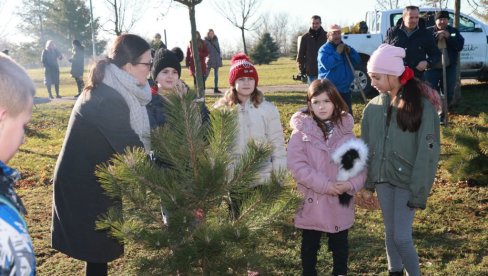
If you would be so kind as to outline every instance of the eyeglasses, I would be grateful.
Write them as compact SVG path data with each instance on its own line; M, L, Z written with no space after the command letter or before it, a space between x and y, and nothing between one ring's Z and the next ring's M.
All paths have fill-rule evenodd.
M148 66L150 68L153 64L153 60L151 59L150 61L146 63L142 62L134 63L135 65L140 64Z

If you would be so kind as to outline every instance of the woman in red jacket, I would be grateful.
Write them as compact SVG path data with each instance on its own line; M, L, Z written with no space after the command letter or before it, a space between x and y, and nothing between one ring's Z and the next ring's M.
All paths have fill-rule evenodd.
M197 30L196 34L197 36L197 44L199 57L200 61L200 65L202 73L203 87L205 90L205 80L206 66L205 59L208 55L208 49L205 43L201 38L200 34ZM192 43L190 40L188 47L187 46L186 61L186 67L190 70L190 74L193 78L195 87L196 87L196 71L194 61L194 57L193 52Z

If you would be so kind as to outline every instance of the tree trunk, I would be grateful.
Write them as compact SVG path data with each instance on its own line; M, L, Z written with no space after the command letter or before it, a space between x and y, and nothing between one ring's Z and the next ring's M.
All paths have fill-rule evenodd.
M461 64L460 59L460 55L459 52L457 56L456 77L456 84L454 89L454 93L452 101L452 103L458 103L461 99L461 87L460 70ZM455 8L454 13L455 11L454 22L454 27L459 29L459 21L460 11L461 7L460 0L455 0Z
M193 59L195 67L196 88L198 95L199 98L204 98L205 95L205 91L203 87L203 74L201 66L198 48L198 43L196 35L195 9L195 6L188 6L189 10L189 14L191 26L192 40L192 45Z
M242 39L243 41L244 52L247 56L248 55L246 43L245 38L244 28L241 28Z

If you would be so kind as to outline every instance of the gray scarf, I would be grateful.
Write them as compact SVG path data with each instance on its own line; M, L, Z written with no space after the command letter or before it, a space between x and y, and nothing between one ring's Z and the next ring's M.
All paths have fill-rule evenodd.
M132 128L139 137L144 146L146 152L149 152L151 148L150 141L150 128L148 114L145 106L150 102L152 97L149 85L147 82L145 86L140 86L135 78L125 71L110 63L106 68L103 83L115 89L125 100L128 105L130 112L130 124Z

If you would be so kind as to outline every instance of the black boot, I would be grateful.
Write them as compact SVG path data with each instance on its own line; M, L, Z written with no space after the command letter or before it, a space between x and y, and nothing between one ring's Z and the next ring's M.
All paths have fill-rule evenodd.
M403 276L403 271L397 271L395 272L389 271L389 274L387 275L392 276Z

